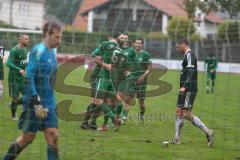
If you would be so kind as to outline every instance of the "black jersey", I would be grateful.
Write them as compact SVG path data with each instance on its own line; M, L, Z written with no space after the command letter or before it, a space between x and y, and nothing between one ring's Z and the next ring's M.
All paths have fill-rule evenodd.
M190 51L188 51L184 56L184 58L182 62L182 69L180 79L180 88L183 87L185 87L187 92L197 92L197 59L194 53Z

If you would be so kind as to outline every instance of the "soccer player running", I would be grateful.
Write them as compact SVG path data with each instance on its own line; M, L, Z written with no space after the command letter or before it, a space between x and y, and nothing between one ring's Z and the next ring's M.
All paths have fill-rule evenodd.
M19 129L22 129L22 133L16 140L13 144L11 144L3 160L14 160L34 139L38 130L42 130L48 145L47 150L47 160L59 160L58 145L58 122L57 117L55 112L56 102L53 87L55 81L57 68L56 51L56 47L60 46L61 40L61 28L57 23L53 22L46 22L43 27L43 42L36 45L32 50L29 56L29 59L25 74L26 78L26 86L23 98L23 111L19 121Z
M25 68L27 64L28 47L29 41L29 37L27 33L22 33L19 38L19 43L10 50L10 54L8 58L6 64L8 68L9 66L8 85L9 83L9 94L12 99L10 106L13 120L18 120L16 113L17 111L17 105L23 104L22 103L22 98L19 99L19 96L20 92L23 96L24 88L24 80Z
M1 45L0 47L0 100L2 98L3 94L3 86L4 74L3 61L4 53L4 49Z
M204 63L205 61L205 66L207 73L207 81L206 92L209 93L210 87L209 88L209 84L210 80L212 82L211 85L211 91L213 94L214 90L216 75L216 71L218 62L217 61L215 57L211 54L205 59Z
M214 139L214 132L206 127L206 126L197 116L192 113L192 109L195 98L196 97L198 88L197 87L197 60L194 54L189 47L188 42L186 39L182 39L180 40L179 40L176 46L178 51L184 56L182 63L182 69L180 79L180 87L178 97L176 113L175 132L176 130L174 139L173 139L167 142L170 144L180 144L180 133L184 123L184 119L188 120L189 121L194 125L200 129L206 134L209 148L211 146L212 146Z
M145 41L141 38L136 38L138 39L135 39L133 44L136 54L135 63L136 71L135 69L136 83L136 93L140 108L139 119L142 123L144 121L145 107L146 109L145 102L146 93L147 85L147 77L148 75L151 71L152 67L152 63L150 60L150 54L146 51L143 50L144 42Z

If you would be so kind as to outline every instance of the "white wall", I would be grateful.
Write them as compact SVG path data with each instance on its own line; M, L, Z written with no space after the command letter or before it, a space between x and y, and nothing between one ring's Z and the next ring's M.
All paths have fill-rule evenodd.
M32 2L21 0L23 1L14 1L13 5L12 20L12 25L22 28L33 29L40 28L42 27L44 11L44 4L42 3ZM0 12L0 20L1 20L9 24L10 10L10 0L0 0L0 4L1 2L3 5L2 9Z
M88 13L88 24L87 31L88 33L92 33L93 31L93 21L94 15L94 11L93 10L89 12Z
M1 5L0 12L0 20L9 24L9 19L10 13L9 15L10 9L10 0L0 0Z
M195 15L197 18L198 16L201 21L202 22L196 22L194 23L197 30L197 34L198 32L202 37L206 37L209 34L215 34L217 33L218 25L216 24L210 23L205 20L205 16L206 16L201 10L197 8L196 13L195 11ZM200 25L197 24L201 23L200 24ZM200 13L200 18L199 16Z
M169 19L167 15L165 14L163 14L162 17L162 32L165 34L167 34L167 26L169 21L167 20Z
M195 26L197 30L197 34L198 33L203 37L205 37L209 34L216 34L218 30L218 26L217 24L213 24L205 21L203 23L202 21L199 27L197 24L199 22L195 22Z

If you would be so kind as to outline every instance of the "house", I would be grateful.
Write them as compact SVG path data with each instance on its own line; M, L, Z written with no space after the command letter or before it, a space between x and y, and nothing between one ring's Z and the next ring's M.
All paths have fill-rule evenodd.
M183 0L83 0L80 8L73 22L72 26L83 31L91 32L100 31L130 31L137 32L135 31L151 32L149 31L167 33L167 26L168 22L172 17L179 16L187 16L187 14L183 8ZM198 33L204 37L215 34L217 31L217 26L225 20L223 18L214 13L210 13L209 15L206 15L199 10L197 10L195 14L196 19L195 24Z
M0 0L0 21L2 21L6 23L20 28L33 29L38 29L42 27L43 18L44 12L44 1L46 0Z

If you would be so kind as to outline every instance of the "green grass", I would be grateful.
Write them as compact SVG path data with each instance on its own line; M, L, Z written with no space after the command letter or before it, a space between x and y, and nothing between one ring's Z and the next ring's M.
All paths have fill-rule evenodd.
M60 139L60 155L62 160L89 160L93 159L102 160L187 160L228 160L235 159L240 156L240 128L239 130L240 122L240 74L227 74L219 73L217 79L215 94L205 94L205 74L199 72L199 92L194 107L194 113L199 116L206 125L215 130L216 134L215 144L211 149L207 147L205 135L190 123L186 122L184 125L181 142L181 145L171 146L164 148L161 147L161 141L166 140L173 137L174 133L174 127L175 123L173 117L175 110L177 96L179 72L174 71L169 71L160 79L169 83L173 86L173 90L166 94L159 96L146 99L147 112L149 119L144 125L139 125L137 121L133 119L121 128L118 133L110 129L107 133L101 133L93 131L86 131L79 128L80 122L59 121ZM4 96L0 103L0 157L5 153L10 143L12 143L21 132L17 129L17 123L11 120L8 105L10 100L8 96L7 85L7 81L5 81L5 91ZM46 159L46 143L42 133L39 132L34 142L19 156L19 160L38 159ZM64 95L57 92L58 102L64 99L70 99L74 101L70 111L76 114L84 111L89 102L90 98L86 97L71 95ZM84 69L75 69L64 82L67 84L78 85L86 85L86 83L81 83L84 73ZM137 113L139 109L136 105L131 109L131 113ZM156 119L150 118L150 114L156 115ZM19 116L21 111L19 106L18 113ZM101 123L101 117L98 123Z

